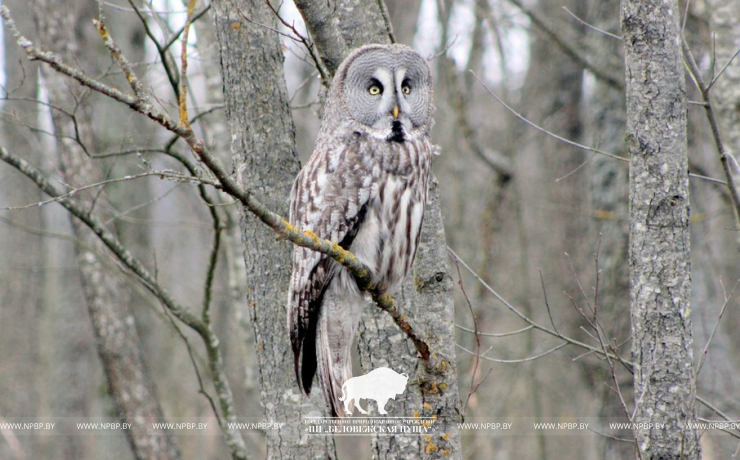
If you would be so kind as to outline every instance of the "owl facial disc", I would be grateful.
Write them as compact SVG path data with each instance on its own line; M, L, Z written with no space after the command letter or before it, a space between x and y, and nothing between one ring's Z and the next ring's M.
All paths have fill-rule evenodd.
M431 75L425 60L416 52L407 47L382 48L372 46L362 50L355 56L351 57L338 76L342 83L338 88L345 112L372 137L381 140L400 143L417 138L428 132L431 122Z

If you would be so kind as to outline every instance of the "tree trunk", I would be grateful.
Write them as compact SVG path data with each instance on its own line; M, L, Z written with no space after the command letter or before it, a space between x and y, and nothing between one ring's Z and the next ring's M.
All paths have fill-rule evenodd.
M227 1L219 0L212 3L217 37L220 49L227 117L232 137L231 148L239 182L273 211L287 217L287 200L292 182L299 170L295 149L294 131L283 70L283 56L278 35L264 24L275 26L275 18L264 2L247 0ZM318 410L300 392L294 378L292 354L289 347L286 304L292 245L276 241L275 234L255 217L244 211L242 219L242 237L245 247L244 255L247 269L248 311L241 316L251 318L260 372L261 396L266 420L285 423L280 430L267 430L267 458L335 458L335 450L332 438L305 434L302 417Z
M690 424L695 422L695 395L690 308L691 281L690 266L688 166L687 157L687 107L683 64L681 54L678 3L659 0L622 0L622 26L625 48L627 115L627 143L630 155L630 238L629 247L630 293L633 341L634 385L636 408L633 422L641 424L636 430L637 446L643 458L675 458L698 459L700 455L697 432Z
M95 334L98 353L102 361L110 393L114 400L121 421L130 424L131 428L124 431L135 457L142 459L159 459L180 458L179 451L172 436L166 431L152 429L152 423L163 421L163 413L142 356L141 345L131 307L129 293L119 270L106 259L107 249L94 233L78 220L73 219L73 228L77 240L76 255L82 287ZM36 0L35 4L40 44L48 49L62 48L58 54L67 62L81 59L78 50L85 47L96 48L83 41L78 43L78 37L84 37L85 33L77 33L74 25L88 24L96 9L70 0L64 0L65 4L52 6L48 0ZM65 113L52 111L52 120L61 159L61 168L65 183L72 187L97 182L102 178L102 172L73 140L76 127ZM91 147L94 142L92 131L92 114L88 105L79 106L80 95L75 93L79 88L62 75L44 66L43 71L51 104L76 114L79 125L81 141ZM97 194L78 193L77 197L86 201L92 210L99 198ZM91 372L84 372L79 377L89 379ZM58 14L48 14L54 10L65 12Z

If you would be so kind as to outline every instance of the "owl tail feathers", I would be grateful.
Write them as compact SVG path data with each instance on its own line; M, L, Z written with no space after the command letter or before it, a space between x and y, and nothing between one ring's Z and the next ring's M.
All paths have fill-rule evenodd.
M300 337L293 337L293 333L291 330L291 340L293 348L294 360L294 369L299 387L304 394L308 396L311 392L313 384L313 380L317 370L317 356L316 349L317 331L318 315L314 315L314 317L309 321L307 330L304 336Z
M343 417L347 416L342 403L343 385L348 379L352 378L352 367L351 354L352 336L346 344L343 340L331 340L326 330L319 327L316 342L316 351L317 365L316 370L330 417Z

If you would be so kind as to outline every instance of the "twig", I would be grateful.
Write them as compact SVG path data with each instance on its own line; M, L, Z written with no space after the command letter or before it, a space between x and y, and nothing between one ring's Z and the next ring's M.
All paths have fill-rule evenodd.
M271 2L267 0L264 1L276 17L284 26L293 32L296 36L291 36L276 30L277 33L303 45L318 71L322 82L326 88L329 88L332 79L330 70L326 66L324 62L317 53L316 48L311 40L299 32L296 28L294 23L289 24L279 13L279 10L272 6ZM247 20L254 23L253 21L242 14L243 17Z
M392 29L392 25L389 12L388 11L384 0L376 0L380 11L383 18L387 34L391 43L396 43L396 39Z
M476 132L471 125L468 119L466 108L465 98L460 88L457 71L451 59L443 58L443 67L446 71L447 78L449 82L449 90L451 94L451 99L450 104L455 114L455 119L461 136L470 150L497 174L499 182L503 184L507 183L514 175L513 168L510 161L506 158L500 155L490 152L486 152L480 143Z
M706 407L714 413L722 417L725 421L732 422L734 420L727 415L721 410L699 395L696 395L696 400ZM740 435L732 433L729 433L733 436L740 439Z
M596 67L583 55L581 51L569 43L567 39L561 36L559 30L547 23L543 17L535 11L525 6L521 0L509 0L530 18L533 24L541 30L557 44L563 52L582 67L590 72L597 78L603 81L620 92L624 92L624 84L617 77L610 75L605 71Z
M175 95L179 100L179 89L177 73L173 68L173 57L167 52L170 45L169 43L167 47L163 47L159 42L149 26L149 23L146 17L144 17L145 12L141 11L134 2L134 0L129 0L130 5L139 18L146 34L149 38L156 48L171 87ZM158 14L152 10L150 14L154 17ZM176 35L172 41L173 43L176 39Z
M206 391L196 358L195 352L192 347L188 338L182 331L178 324L174 320L166 307L163 307L163 313L170 323L173 328L184 343L194 370L199 387L199 391L208 401L219 425L219 426L223 428L223 424L215 403L210 394Z
M602 356L609 353L600 348L594 347L572 338L554 330L541 325L530 318L521 312L497 292L489 285L463 260L450 248L447 247L449 251L467 271L476 278L479 283L510 311L535 329L563 340L568 343ZM633 364L628 361L623 360L618 357L611 354L612 358L617 359L630 371Z
M636 443L635 439L632 439L622 438L604 433L598 431L592 428L588 427L587 426L587 430L592 432L596 434L616 441L629 443L634 444Z
M685 37L686 36L682 35L682 48L684 57L684 61L694 82L702 97L706 114L723 169L734 207L736 222L740 220L740 197L731 170L732 166L730 155L725 149L721 136L718 123L714 112L709 93L710 89L705 83Z
M161 171L159 172L145 172L134 175L130 175L119 178L109 179L79 187L57 195L51 198L34 203L18 206L12 206L0 208L0 210L21 210L35 207L39 207L49 203L58 202L68 198L72 197L80 192L90 189L101 187L111 184L129 181L145 177L150 177L154 176L162 178L167 177L175 177L179 180L184 179L188 180L195 179L187 176L170 176L170 172Z
M710 90L711 88L716 82L724 73L729 66L733 61L740 53L740 47L727 61L716 75L714 75L710 82L707 86L707 90Z
M533 326L531 325L525 327L514 331L503 333L488 333L482 332L478 330L470 329L456 323L455 327L464 331L486 337L500 338L505 337L516 335L533 329Z
M136 77L133 68L128 60L126 59L121 50L114 42L105 24L102 16L97 20L93 20L93 23L96 27L101 38L112 56L117 62L137 98L147 102L148 97L141 82Z
M596 276L593 298L593 301L590 300L578 277L569 254L565 253L568 259L572 274L585 301L593 317L589 318L581 308L577 307L574 300L568 295L577 311L581 314L584 319L591 327L596 335L596 338L590 334L601 347L610 370L610 374L614 385L613 391L617 394L623 413L631 423L633 419L628 410L627 405L622 393L617 375L614 361L612 355L616 356L618 361L624 365L624 363L621 359L616 348L607 345L605 338L605 333L597 315L598 309L600 274L599 263L599 257L601 242L601 235L599 235L597 249L594 255L595 270ZM633 429L633 434L637 440L637 434L636 429Z
M488 375L488 372L485 377L476 383L475 379L480 362L480 353L481 343L480 336L478 333L479 330L477 317L473 309L472 303L464 287L463 281L458 262L454 257L452 257L458 276L458 284L465 299L473 322L475 334L475 344L476 344L474 356L475 356L473 367L471 374L470 389L463 405L462 411L463 415L465 414L469 400Z
M622 41L622 37L611 33L595 26L582 19L568 9L566 6L561 7L572 17L581 24L593 30L602 34L620 41Z
M700 372L705 361L706 356L711 342L714 336L717 331L726 308L734 294L740 282L739 278L734 285L729 295L730 296L725 295L725 300L723 304L713 329L701 353L694 376L696 381Z
M547 293L544 281L544 278L541 271L538 267L538 271L540 278L546 310L552 327L555 332L559 333L553 319L551 310L547 296Z
M470 71L486 91L492 96L505 108L518 118L535 129L571 146L584 150L596 153L618 160L628 162L628 159L617 155L584 145L562 137L543 128L531 121L516 111L506 103L497 95L480 79L476 73L471 70Z
M212 290L214 277L220 249L221 239L221 235L224 228L218 215L215 208L210 208L213 219L213 239L209 261L206 273L206 278L204 290L204 297L201 317L205 324L210 324L210 309L212 298Z
M309 0L294 0L294 4L302 16L313 42L321 51L320 56L321 66L316 68L326 69L326 79L323 84L328 87L331 81L331 76L336 71L344 57L348 54L349 47L337 24L336 11L337 6L336 2L328 2Z
M176 42L179 37L184 31L185 27L196 22L210 10L211 4L209 3L200 11L192 15L192 19L182 26L178 31L174 32L168 41L163 45L163 49L167 50Z
M516 359L504 359L494 358L483 355L479 355L472 351L456 343L455 345L462 350L467 353L480 358L497 363L510 364L524 363L537 360L550 354L570 344L569 342L564 342L548 350L543 352L526 358Z

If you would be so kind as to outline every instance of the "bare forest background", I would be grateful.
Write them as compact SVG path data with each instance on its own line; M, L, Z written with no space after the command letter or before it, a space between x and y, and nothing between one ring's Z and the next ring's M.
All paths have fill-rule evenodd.
M298 433L283 433L307 451L287 451L269 431L249 430L223 435L217 425L228 420L291 422L297 432L304 407L287 419L272 407L299 394L291 373L269 367L279 359L275 342L287 348L288 338L260 323L261 296L284 295L288 282L255 293L252 277L283 279L290 247L241 209L237 199L208 185L222 181L192 153L198 144L130 109L37 61L30 61L9 28L4 27L0 146L7 154L0 165L0 422L66 420L85 422L126 416L148 420L208 422L208 433L151 433L155 448L122 433L34 433L0 430L0 458L241 458L329 456L364 458L380 454L383 441L362 436L337 438L301 444ZM449 253L437 253L433 274L454 296L454 363L459 403L439 402L466 422L505 422L528 427L515 434L488 430L454 429L450 451L455 458L626 458L634 457L636 432L609 428L609 423L637 420L631 368L629 174L624 43L618 0L389 0L368 3L390 21L395 41L412 46L429 59L434 77L436 113L432 139L441 149L433 164L444 230ZM284 177L295 176L299 164L249 156L251 151L296 152L301 163L308 160L319 125L324 91L311 49L329 57L329 45L307 32L303 19L312 13L311 2L248 2L4 0L18 30L36 46L94 79L128 93L137 91L109 39L113 38L155 108L177 122L186 97L192 131L231 172L274 212L287 217L285 198L291 183L257 172L272 168ZM693 0L675 9L684 39L690 203L691 328L697 420L739 420L740 318L736 289L740 276L740 238L728 176L740 173L731 155L740 153L740 59L740 7L735 0ZM56 200L51 200L49 190L70 192L126 250L144 266L151 279L134 270ZM702 458L726 458L738 452L740 429L699 431ZM249 69L274 69L250 76L255 93L222 90L242 77L228 72L229 51ZM51 183L46 193L9 163L8 155L25 160ZM590 422L591 431L563 433L531 429L539 422ZM286 116L274 113L259 91L278 92L284 78L287 90ZM199 313L183 319L150 287L155 284ZM342 24L345 30L375 27L359 6ZM375 312L389 324L364 326L361 339L373 344L374 328L397 331L384 312ZM242 47L227 46L224 32L250 28ZM270 117L280 117L293 147L281 145ZM418 451L437 456L440 445L418 439ZM261 60L254 50L272 50L284 59ZM361 347L362 369L379 358ZM371 34L353 42L345 35L346 47L359 47ZM271 382L285 382L285 389L266 390ZM697 75L704 75L704 94L696 88ZM192 27L185 27L190 2ZM182 72L184 48L188 74ZM413 348L405 352L413 366Z

